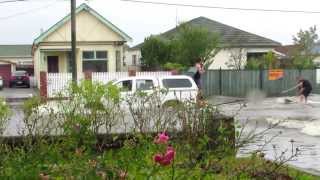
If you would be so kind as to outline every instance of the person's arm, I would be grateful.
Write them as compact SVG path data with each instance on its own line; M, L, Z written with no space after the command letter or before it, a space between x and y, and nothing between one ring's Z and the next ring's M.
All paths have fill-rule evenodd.
M301 83L298 83L298 89L299 87L298 92L298 94L301 95L305 88L304 89L303 82L299 82Z
M204 66L201 62L200 66L200 70L198 71L202 74L205 72L204 67Z
M293 87L283 91L280 93L286 93L290 91L294 90L300 87L302 87L302 85L303 84L299 83Z

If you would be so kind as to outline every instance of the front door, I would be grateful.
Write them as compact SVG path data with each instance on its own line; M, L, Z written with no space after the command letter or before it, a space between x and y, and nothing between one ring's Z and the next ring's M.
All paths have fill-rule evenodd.
M59 60L58 56L49 56L47 57L48 63L48 73L58 73L59 71L59 65L58 60Z

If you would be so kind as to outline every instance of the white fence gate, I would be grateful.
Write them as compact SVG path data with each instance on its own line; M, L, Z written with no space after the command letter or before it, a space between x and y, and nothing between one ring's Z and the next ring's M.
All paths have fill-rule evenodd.
M47 93L48 97L54 97L63 90L65 90L68 86L69 84L72 80L72 74L70 73L48 73L47 78Z
M59 93L64 90L68 87L72 80L72 74L70 73L48 73L47 78L47 95L49 98L54 97ZM124 78L129 76L129 72L93 72L91 78L92 76L92 81L97 82L99 82L105 84L113 80L116 80L120 78ZM136 72L136 76L153 76L157 77L171 75L171 72L165 71L161 71L157 72Z

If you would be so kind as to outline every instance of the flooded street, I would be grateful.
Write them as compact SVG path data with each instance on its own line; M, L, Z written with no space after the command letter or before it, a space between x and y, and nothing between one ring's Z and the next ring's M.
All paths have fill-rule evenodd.
M253 130L256 132L260 132L273 125L277 124L278 125L267 132L264 137L257 142L250 144L240 150L239 156L243 156L253 151L262 149L268 159L277 159L284 151L286 157L291 156L292 150L299 149L299 155L287 163L289 164L316 174L320 174L320 95L312 95L308 104L298 104L295 97L268 98L252 102L248 102L246 107L244 107L239 111L240 107L239 104L234 103L234 104L223 105L219 107L225 114L234 115L241 125L245 125L246 132L249 132ZM234 101L234 98L216 97L209 100L209 101L215 103L229 102ZM266 144L265 142L269 140L276 135L275 137L271 142ZM290 103L286 103L285 99L290 100ZM262 148L263 144L267 145Z
M320 175L320 95L312 95L310 98L310 103L306 105L293 102L286 104L283 98L265 98L265 99L253 102L248 102L245 107L240 108L238 103L227 104L219 106L221 111L228 115L235 116L238 121L243 125L245 125L245 131L249 132L253 130L256 132L260 132L266 129L273 124L280 123L275 127L268 131L260 141L247 145L240 149L239 156L243 156L255 150L261 149L266 155L266 158L271 159L276 159L284 151L286 158L292 154L292 149L299 148L299 156L292 159L288 164L292 165L311 172ZM22 104L20 103L10 105L13 112L7 129L4 135L18 135L21 130L23 117ZM209 98L210 103L216 104L238 100L236 98L218 97ZM274 136L276 136L269 144L268 142L264 148L260 147L263 145ZM292 97L288 97L292 101L296 100Z

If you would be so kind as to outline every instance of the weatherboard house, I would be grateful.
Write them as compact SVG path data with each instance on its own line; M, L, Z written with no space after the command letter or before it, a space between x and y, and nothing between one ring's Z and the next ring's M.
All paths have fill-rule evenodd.
M220 51L215 55L213 63L209 67L209 69L228 69L230 68L227 63L233 55L241 53L241 57L245 64L249 59L256 59L260 57L270 51L274 51L275 48L281 45L280 43L264 37L251 33L247 32L231 26L209 19L205 17L199 17L184 23L193 27L199 27L204 28L219 35L220 39ZM141 60L141 49L143 42L129 49L126 53L126 60L128 64L134 65L138 66L141 65L140 58ZM167 38L169 39L177 35L178 31L176 27L163 33L158 35L160 37L165 39Z
M94 72L110 72L121 71L124 65L122 61L124 56L124 50L126 42L133 40L125 33L86 4L81 4L76 10L76 32L77 46L76 51L77 77L83 77L83 72L89 71ZM50 73L64 73L71 72L71 16L69 14L35 39L32 48L35 75L39 88L40 86L40 72L42 71Z

